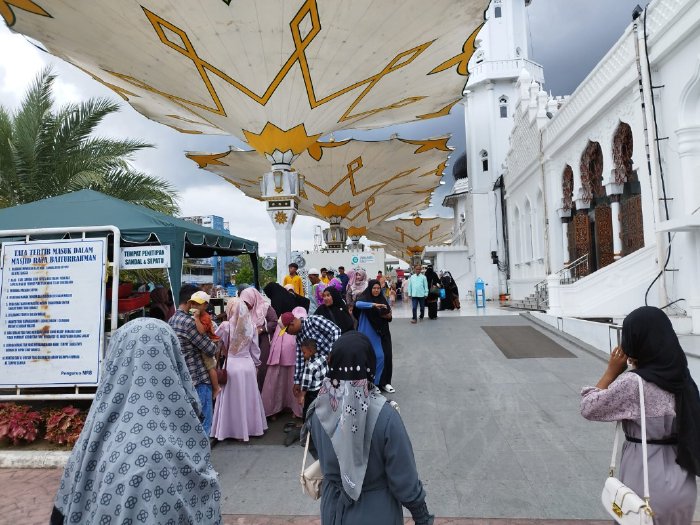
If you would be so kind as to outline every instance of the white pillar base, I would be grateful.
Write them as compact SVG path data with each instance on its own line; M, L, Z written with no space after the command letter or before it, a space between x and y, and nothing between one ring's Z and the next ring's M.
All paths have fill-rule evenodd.
M280 228L276 225L276 240L277 262L277 282L282 283L284 278L287 274L289 265L291 262L291 231L292 225L291 223Z
M621 231L622 227L621 220L621 209L619 201L613 201L611 204L612 224L613 246L614 259L617 260L622 257L622 244Z

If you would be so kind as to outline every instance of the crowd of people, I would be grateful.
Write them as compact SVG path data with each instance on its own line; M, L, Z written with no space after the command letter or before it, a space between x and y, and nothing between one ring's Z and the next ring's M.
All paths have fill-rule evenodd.
M287 411L299 420L286 428L289 443L310 434L311 452L319 460L324 477L321 498L321 523L369 524L402 523L402 507L407 508L418 525L432 524L408 436L397 411L380 392L392 393L393 352L390 328L393 298L382 275L370 279L362 268L336 274L325 269L309 271L313 301L297 285L295 265L291 265L286 287L274 282L264 288L267 299L253 287L228 300L222 317L209 315L209 294L193 286L182 286L176 308L165 289L152 290L153 317L137 319L121 327L111 339L102 378L84 427L65 468L50 523L170 522L220 523L220 484L210 460L211 445L226 438L244 441L267 432L268 421ZM659 308L645 307L633 311L624 321L621 345L612 352L608 367L598 383L582 390L581 414L593 421L621 421L625 436L620 471L621 481L640 495L644 489L640 420L646 420L649 484L654 495L655 525L690 524L697 500L696 477L700 472L700 395L688 369L687 360L668 317ZM402 285L403 296L412 299L412 322L437 316L438 304L459 309L459 295L451 274L417 266ZM646 409L641 413L637 376L644 385Z

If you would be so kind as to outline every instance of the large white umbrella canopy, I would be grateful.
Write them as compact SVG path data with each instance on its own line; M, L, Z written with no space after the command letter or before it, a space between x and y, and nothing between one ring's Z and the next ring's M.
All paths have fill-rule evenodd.
M467 76L467 63L474 50L474 40L489 0L234 0L18 0L0 3L0 14L11 29L39 41L51 53L69 61L115 91L142 114L185 133L221 133L234 135L273 162L290 162L329 131L351 128L373 128L444 115L460 99Z
M387 245L387 251L404 260L409 261L411 256L422 254L426 246L433 246L443 244L451 238L453 223L452 219L436 217L422 217L416 213L414 217L391 220L382 222L372 228L368 235L370 239L382 242Z
M295 170L304 177L304 185L299 200L299 212L325 220L335 220L348 229L351 236L364 235L382 221L390 217L428 206L431 192L439 185L442 172L452 149L447 144L448 136L423 140L393 139L386 141L371 141L349 140L334 142L316 142L295 161ZM232 149L222 153L191 153L187 156L201 167L226 179L250 197L261 198L259 177L266 169L267 161L255 152Z

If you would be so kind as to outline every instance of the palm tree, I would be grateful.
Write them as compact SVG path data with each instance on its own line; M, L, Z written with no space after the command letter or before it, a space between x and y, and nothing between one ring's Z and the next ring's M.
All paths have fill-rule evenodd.
M19 108L13 114L0 105L0 208L8 207L83 189L91 189L168 214L178 214L177 192L167 181L135 170L129 162L136 152L153 146L133 139L116 140L92 136L93 131L105 117L120 110L118 105L106 99L90 99L79 104L68 104L53 111L52 85L56 77L46 68L37 77L28 90Z

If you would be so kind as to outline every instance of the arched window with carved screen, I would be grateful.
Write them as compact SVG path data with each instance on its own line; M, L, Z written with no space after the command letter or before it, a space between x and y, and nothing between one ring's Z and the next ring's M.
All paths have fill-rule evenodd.
M529 198L526 198L523 221L522 220L524 233L523 237L524 243L524 260L530 262L533 258L533 217L532 209Z
M623 185L623 193L620 199L620 203L622 247L622 256L628 255L644 246L644 234L641 195L641 188L636 171L633 166L632 156L633 152L633 137L631 128L626 122L620 122L613 138L613 152L614 174L615 183Z
M507 118L508 116L508 98L504 95L499 98L499 106L500 118Z

